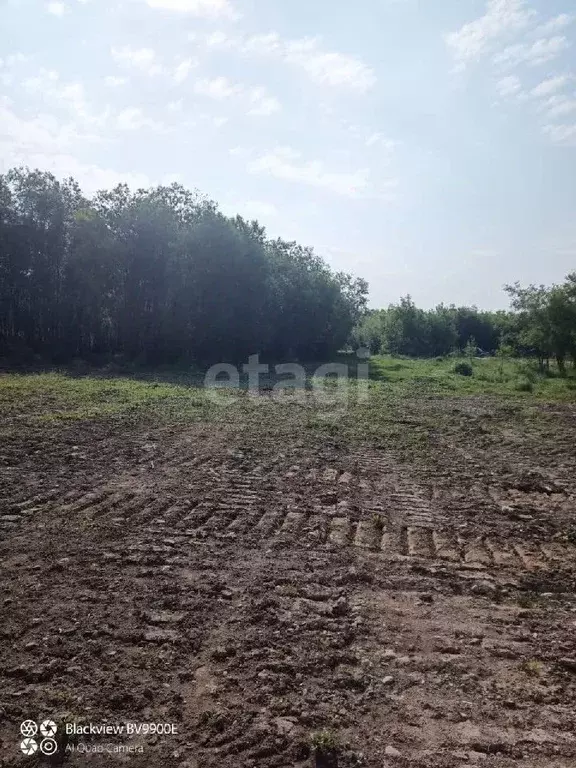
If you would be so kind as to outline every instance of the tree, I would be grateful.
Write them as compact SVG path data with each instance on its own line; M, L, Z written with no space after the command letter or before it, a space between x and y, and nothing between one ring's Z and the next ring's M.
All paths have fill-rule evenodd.
M548 368L550 358L555 357L561 373L565 373L565 360L569 356L576 361L576 281L574 275L569 275L562 286L555 285L549 288L531 285L524 289L518 284L505 287L512 300L512 304L519 314L519 342L529 354L533 354L538 357L541 368Z
M334 273L312 249L278 239L270 241L259 222L223 216L214 202L179 185L132 191L124 184L86 199L72 180L60 182L49 174L20 168L0 177L0 344L3 354L12 354L18 347L60 359L97 354L116 354L153 363L189 358L201 361L241 360L254 353L318 358L341 348L366 307L367 283L344 273Z

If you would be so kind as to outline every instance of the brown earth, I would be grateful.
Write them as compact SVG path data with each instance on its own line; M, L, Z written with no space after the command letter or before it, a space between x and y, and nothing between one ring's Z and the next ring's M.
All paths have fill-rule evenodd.
M288 415L282 430L252 430L239 423L156 426L109 420L6 430L0 450L0 640L0 765L110 765L124 763L140 768L282 768L290 766L366 766L372 768L563 768L576 765L576 665L575 408L567 405L537 406L538 418L521 422L486 399L428 399L413 406L401 427L409 432L435 420L440 425L429 432L429 457L409 461L393 448L315 436ZM178 734L127 738L85 737L87 742L141 745L143 752L129 755L64 752L63 721L82 723L174 723ZM21 755L19 725L25 719L54 719L59 725L59 750L53 758Z

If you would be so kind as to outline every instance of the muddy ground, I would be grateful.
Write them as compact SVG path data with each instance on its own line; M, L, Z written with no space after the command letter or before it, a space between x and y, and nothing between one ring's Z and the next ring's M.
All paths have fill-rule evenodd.
M534 422L480 398L423 399L408 410L401 429L411 432L431 423L428 455L410 460L393 446L328 437L304 429L298 409L284 413L281 429L264 403L256 428L238 422L167 424L106 419L58 424L11 423L0 446L0 765L129 765L140 768L276 768L292 766L366 766L370 768L563 768L576 765L576 408L569 405L534 405ZM79 753L73 738L64 738L65 723L172 723L178 733L158 736L82 737L81 743L133 745L134 753ZM58 723L57 752L53 757L20 753L20 722L48 718Z

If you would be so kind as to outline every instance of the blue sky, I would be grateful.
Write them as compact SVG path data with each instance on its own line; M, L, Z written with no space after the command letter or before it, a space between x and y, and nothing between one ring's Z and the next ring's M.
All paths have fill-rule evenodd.
M508 306L501 285L510 281L555 283L576 268L576 19L571 0L363 0L362 4L311 0L0 0L0 171L19 163L50 170L59 177L73 175L87 192L125 181L132 186L177 182L206 192L224 211L258 218L270 233L311 245L334 267L363 276L370 282L372 306L384 305L409 292L422 307L451 302L496 308Z

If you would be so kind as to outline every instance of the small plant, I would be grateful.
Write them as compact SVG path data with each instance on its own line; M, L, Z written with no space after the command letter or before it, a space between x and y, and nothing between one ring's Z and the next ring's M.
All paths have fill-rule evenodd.
M513 353L513 349L511 345L505 344L501 341L499 346L496 352L496 356L499 361L499 375L501 382L504 377L504 368L506 361L511 360Z
M373 524L377 531L381 534L385 527L385 521L383 516L377 513L375 513L372 518Z
M533 592L528 592L521 595L518 599L518 603L521 608L526 609L530 609L536 606L538 599L538 595Z
M532 392L534 387L532 382L528 378L524 377L519 377L516 381L514 385L514 390L521 392Z
M521 670L526 674L532 677L536 677L541 676L543 669L542 663L536 660L524 660L520 665Z
M576 527L571 527L561 536L562 540L572 544L576 545Z
M516 369L518 374L520 378L525 378L534 383L538 380L539 374L532 361L523 360L516 363Z
M454 365L453 369L453 373L459 375L468 377L473 376L474 372L473 368L470 362L464 361L459 361Z
M477 353L477 345L476 341L474 337L470 337L467 342L464 351L464 355L470 359L474 358Z
M338 742L335 734L328 730L323 730L321 731L312 733L310 736L310 745L313 752L316 756L322 755L326 755L337 752L338 747Z

